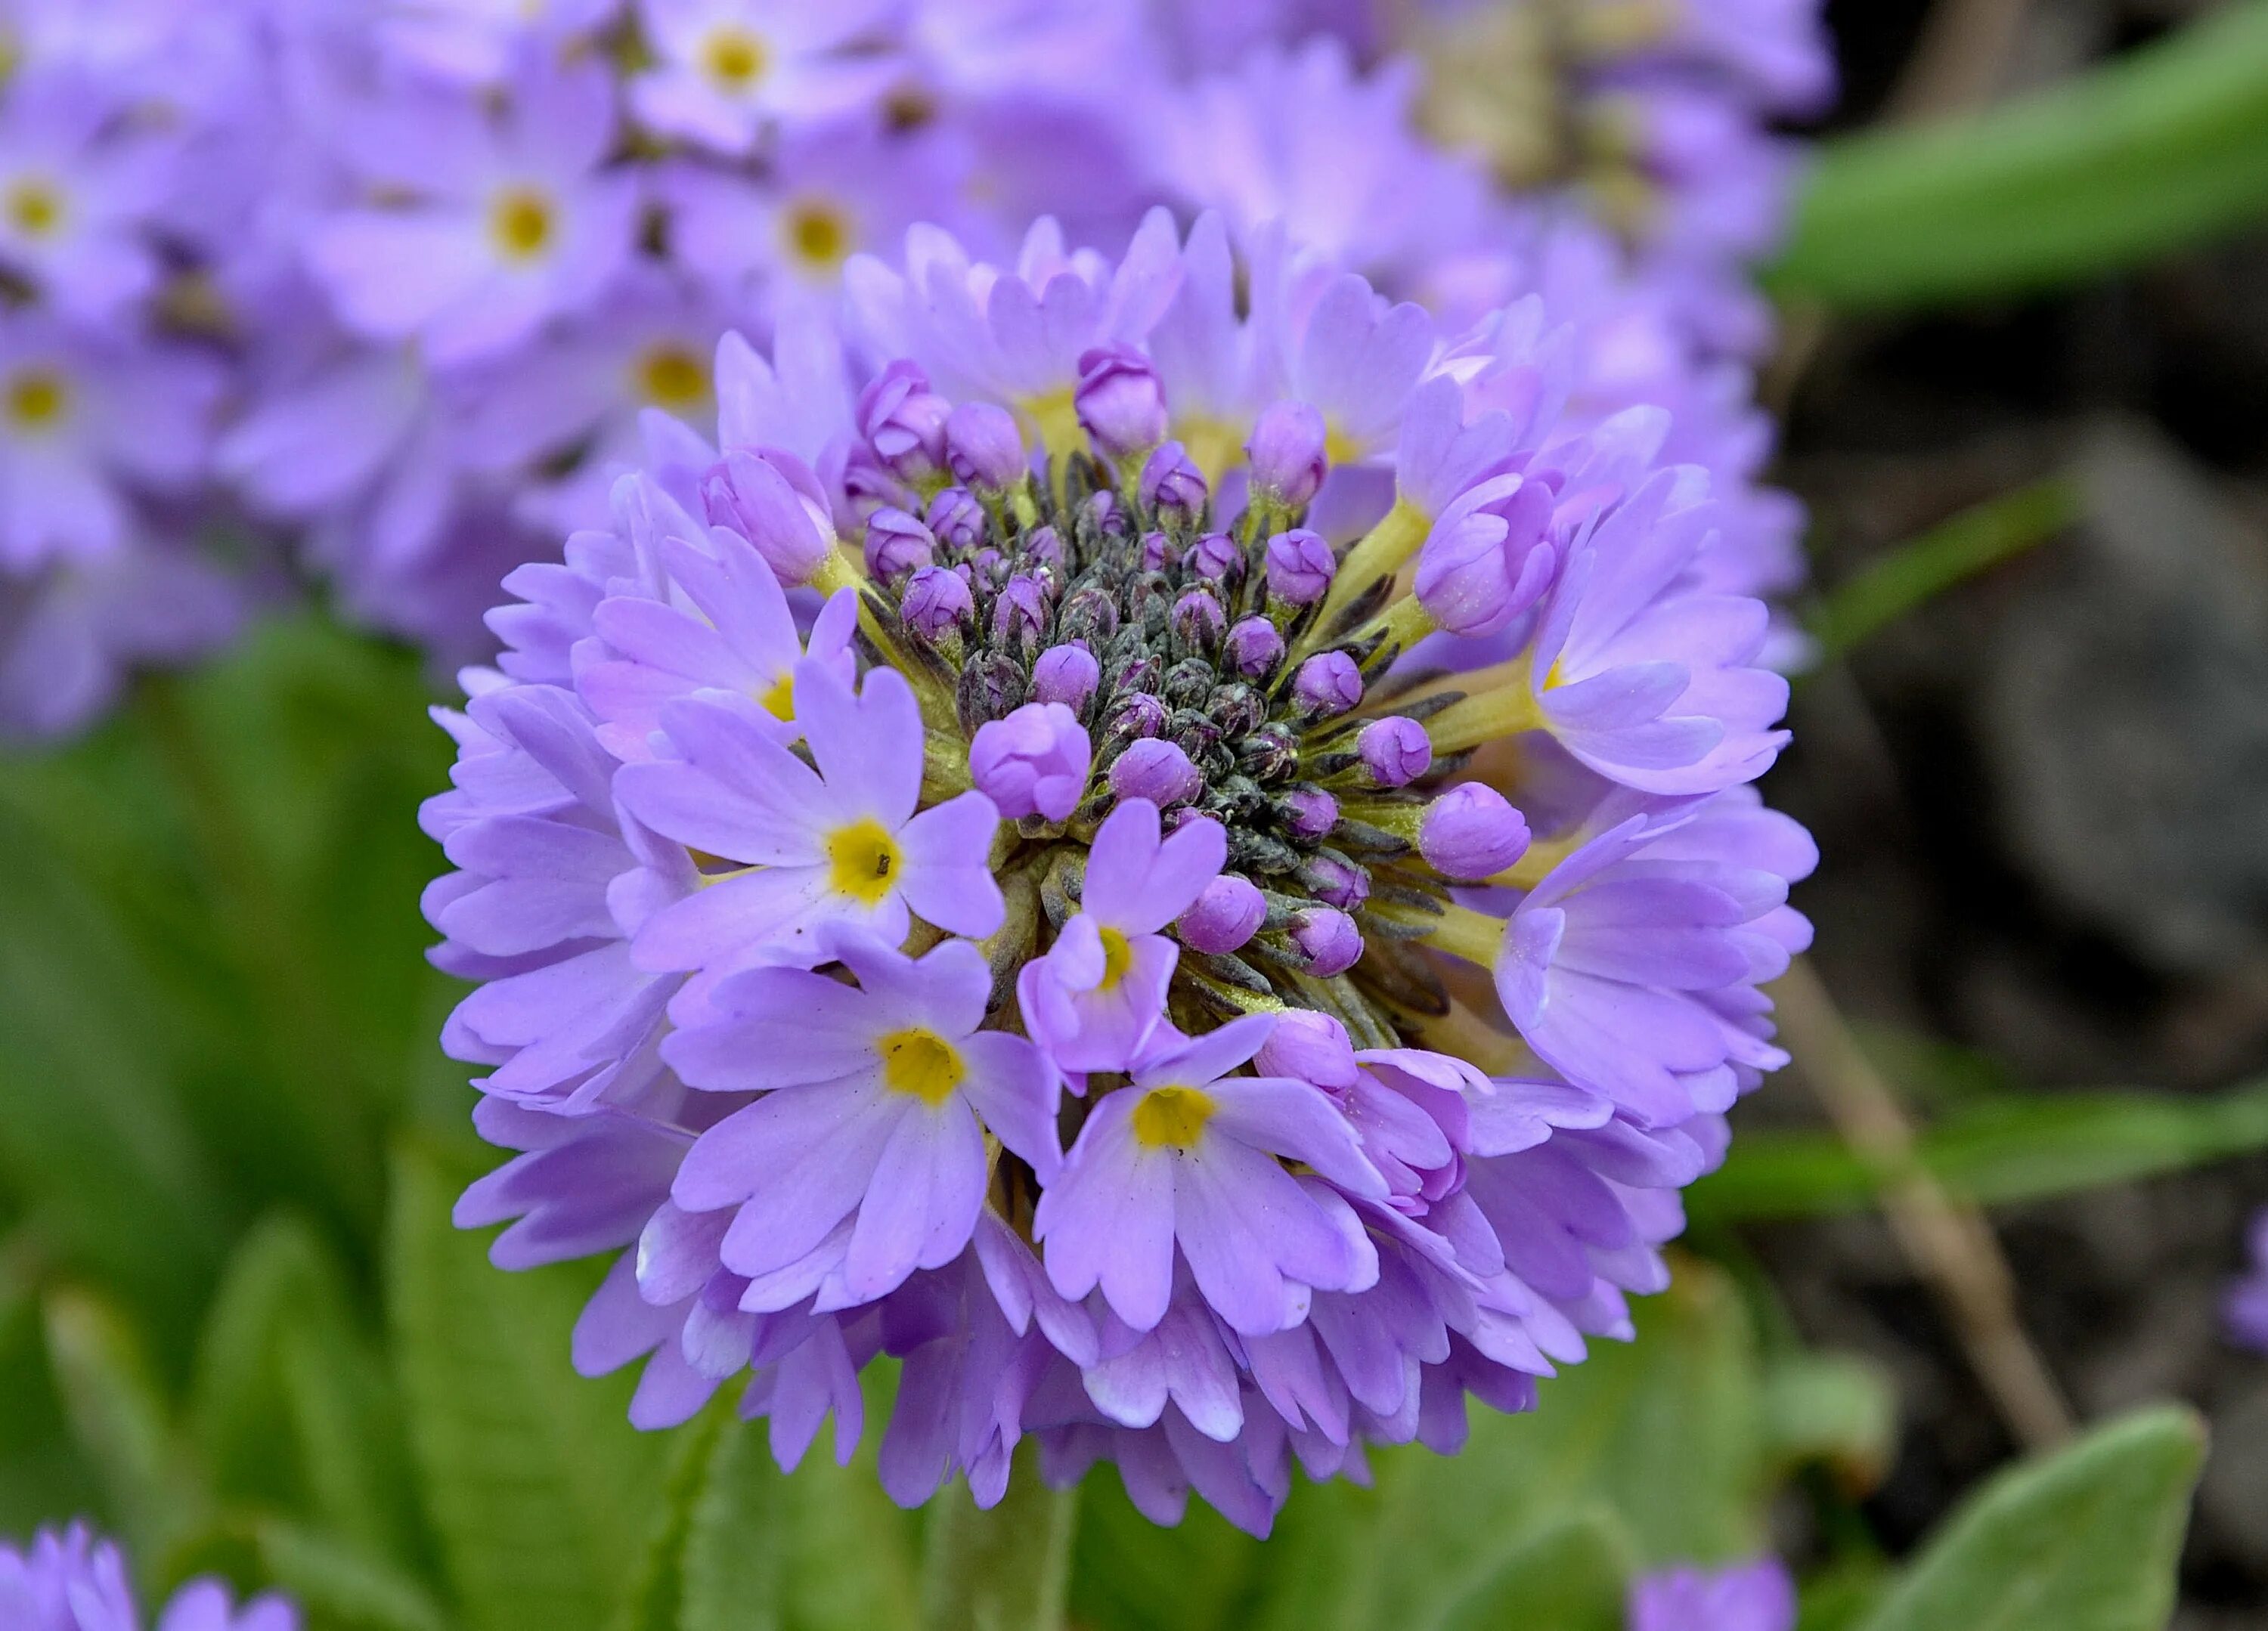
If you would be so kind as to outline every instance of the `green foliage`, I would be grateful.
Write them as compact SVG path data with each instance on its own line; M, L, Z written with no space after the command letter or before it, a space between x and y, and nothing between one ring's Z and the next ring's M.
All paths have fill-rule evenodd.
M1824 143L1798 206L1792 239L1766 281L1779 295L1852 310L1979 298L2103 274L2239 227L2268 213L2268 3L2242 0L2197 22L2176 36L2062 85L1966 119L1913 129L1875 129Z
M1969 1500L1861 1624L1861 1631L2159 1631L2172 1613L2177 1561L2191 1496L2204 1454L2203 1428L2192 1412L2160 1407L2115 1421L2049 1458L2008 1470Z
M1051 1491L1039 1480L1035 1455L1022 1454L1006 1494L997 1507L983 1512L959 1489L934 1505L929 1514L922 1588L922 1621L927 1631L1057 1631L1064 1625L1072 1539L1077 1517L1077 1491Z

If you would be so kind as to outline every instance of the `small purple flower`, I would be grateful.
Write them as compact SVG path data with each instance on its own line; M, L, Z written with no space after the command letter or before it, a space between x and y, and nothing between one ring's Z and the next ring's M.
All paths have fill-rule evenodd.
M1530 835L1523 815L1492 788L1478 782L1464 782L1447 790L1426 808L1419 830L1418 849L1426 862L1447 878L1461 881L1484 880L1512 866L1527 849Z
M737 1209L719 1245L724 1265L755 1282L740 1305L761 1313L802 1300L810 1283L840 1282L838 1306L871 1301L894 1289L917 1269L939 1267L961 1255L976 1227L990 1167L983 1138L987 1129L1045 1179L1056 1171L1057 1076L1030 1042L1000 1031L981 1031L991 990L991 973L974 944L949 940L917 961L861 935L841 937L831 950L859 981L856 988L799 968L756 968L718 985L704 1025L664 1041L664 1055L694 1087L764 1094L696 1139L673 1183L672 1200L688 1213Z
M62 1529L42 1528L23 1549L0 1542L0 1622L14 1631L138 1631L143 1623L121 1552L114 1543L97 1538L83 1522ZM264 1594L237 1606L228 1588L217 1579L201 1577L180 1588L159 1614L156 1631L298 1631L302 1620L296 1606L278 1595Z
M782 450L731 450L702 477L701 490L705 513L712 525L730 528L751 542L784 584L808 583L834 550L836 538L822 491L806 466Z
M1307 1010L1290 1010L1278 1016L1277 1026L1255 1058L1254 1069L1262 1075L1289 1076L1334 1091L1352 1087L1358 1080L1358 1059L1344 1025L1331 1016Z
M1084 795L1091 761L1090 739L1071 709L1058 702L1033 702L977 728L969 750L970 772L978 790L992 799L1004 819L1013 820L1036 814L1054 822L1067 819Z
M1203 474L1180 442L1169 441L1160 444L1146 459L1140 475L1139 492L1143 502L1160 510L1193 518L1202 514L1209 497L1209 488Z
M1364 726L1358 738L1358 750L1372 782L1381 788L1399 788L1424 775L1431 767L1432 753L1430 739L1420 724L1402 716L1381 716Z
M1077 416L1099 452L1113 459L1144 453L1164 440L1169 422L1164 394L1156 370L1144 352L1120 342L1088 350L1077 360L1079 376L1073 400Z
M1266 901L1258 887L1239 874L1224 873L1209 883L1193 905L1175 922L1176 936L1191 950L1215 954L1233 952L1256 933L1267 914Z
M947 460L956 479L972 488L990 490L1005 489L1023 480L1029 473L1028 456L1012 415L996 404L980 401L957 403L950 411L945 429Z
M1347 652L1335 650L1320 653L1303 661L1292 681L1293 694L1301 708L1315 718L1330 718L1344 713L1360 702L1365 690L1358 665Z
M2268 1355L2268 1209L2255 1214L2247 1234L2249 1262L2247 1271L2228 1288L2224 1303L2225 1323L2231 1339L2239 1345Z
M902 481L917 484L932 479L946 469L946 424L953 405L930 390L928 377L912 363L901 361L891 364L860 392L856 408L858 428L879 462Z
M965 577L951 569L931 566L916 569L902 594L901 609L908 627L924 639L934 643L973 615L974 599Z
M1308 960L1308 972L1320 978L1330 978L1352 967L1363 956L1364 940L1357 923L1342 911L1328 907L1309 908L1294 915L1290 935L1295 949Z
M1784 1565L1770 1557L1712 1571L1687 1565L1643 1576L1632 1583L1628 1603L1627 1631L1793 1631L1798 1615L1794 1586Z
M1264 617L1255 616L1240 620L1230 628L1225 640L1227 658L1239 672L1251 679L1263 679L1271 674L1282 659L1285 649L1283 638L1272 623Z
M1196 1039L1174 1038L1135 1063L1132 1083L1099 1102L1040 1204L1034 1225L1051 1283L1073 1300L1099 1289L1114 1313L1136 1331L1154 1329L1167 1315L1178 1252L1206 1302L1233 1330L1255 1337L1284 1330L1314 1290L1357 1291L1377 1279L1377 1253L1338 1190L1382 1197L1386 1188L1329 1097L1313 1085L1284 1078L1229 1076L1267 1041L1273 1018L1250 1015ZM1314 1181L1292 1177L1278 1157L1298 1159L1321 1176Z
M1321 489L1327 471L1325 422L1320 411L1307 403L1279 400L1262 412L1245 446L1249 461L1250 478L1255 489L1272 494L1278 502L1294 510L1306 507Z
M917 518L895 507L883 506L869 516L864 553L870 575L886 582L932 564L937 540L933 533Z
M849 0L816 9L753 0L640 0L641 38L651 47L655 62L630 87L637 116L656 131L688 139L727 156L747 152L771 119L809 122L843 114L880 99L890 84L894 64L861 46L887 14L881 0Z
M1321 599L1329 588L1336 570L1336 557L1329 543L1319 533L1305 527L1276 534L1267 541L1265 564L1270 596L1288 606L1302 606Z
M1084 645L1067 644L1050 648L1041 655L1035 665L1032 678L1032 694L1040 702L1058 703L1082 714L1101 682L1101 664Z
M1145 738L1132 742L1111 766L1108 777L1111 792L1123 800L1145 800L1161 809L1193 800L1204 789L1203 776L1179 745L1156 738Z

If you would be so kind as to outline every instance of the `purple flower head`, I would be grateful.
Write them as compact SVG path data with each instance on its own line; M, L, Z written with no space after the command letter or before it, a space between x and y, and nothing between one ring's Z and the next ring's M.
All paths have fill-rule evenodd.
M1241 875L1225 873L1208 883L1195 902L1176 922L1176 933L1184 944L1201 952L1219 954L1235 951L1256 933L1267 914L1266 903L1259 888Z
M1399 788L1425 775L1432 764L1432 745L1421 724L1403 716L1388 716L1365 725L1358 737L1358 750L1372 782L1381 788Z
M1099 452L1108 458L1125 458L1145 452L1166 439L1168 418L1163 390L1155 368L1145 353L1129 345L1116 343L1087 350L1078 358L1079 381L1073 401L1079 421Z
M0 1620L22 1631L138 1631L143 1622L120 1550L114 1543L97 1538L82 1522L61 1530L42 1528L24 1548L0 1542ZM227 1587L217 1580L202 1577L180 1588L158 1617L158 1631L298 1631L301 1621L297 1607L281 1597L266 1593L238 1606Z
M1266 574L1270 595L1289 606L1306 606L1322 599L1331 584L1338 564L1329 542L1313 530L1300 528L1274 535L1266 546Z
M1075 713L1083 713L1101 682L1101 664L1084 645L1069 644L1052 647L1042 654L1035 665L1031 689L1036 702L1062 704Z
M1327 431L1322 415L1309 403L1278 400L1262 412L1245 446L1254 488L1274 495L1278 502L1294 510L1306 508L1320 490L1328 469L1326 456Z
M1342 651L1326 651L1305 660L1295 673L1292 683L1293 694L1300 707L1314 717L1329 718L1344 713L1360 702L1365 692L1359 671L1352 658Z
M1447 790L1428 805L1418 834L1418 849L1427 863L1447 878L1465 881L1485 879L1512 866L1527 849L1530 834L1522 814L1493 789L1479 782L1463 782Z
M1270 621L1260 615L1241 619L1228 630L1225 642L1227 658L1239 673L1251 679L1263 679L1271 674L1281 660L1285 649L1282 636Z
M1627 1631L1793 1631L1797 1616L1796 1590L1786 1569L1775 1559L1768 1558L1712 1571L1686 1565L1644 1576L1632 1583L1628 1605Z
M1058 702L1034 702L979 727L971 741L969 769L978 789L992 800L1003 819L1012 820L1035 814L1055 822L1066 819L1079 803L1086 787L1092 757L1088 738L1071 709Z
M1210 489L1204 475L1179 442L1167 442L1158 446L1145 459L1140 476L1139 489L1143 502L1164 512L1193 518L1202 513L1208 501Z
M972 615L975 603L966 577L954 569L932 566L916 569L905 587L902 600L902 614L909 628L926 640L937 641Z
M1012 415L994 403L974 401L954 405L946 422L946 457L956 479L973 488L997 490L1014 485L1028 474L1027 454Z
M1351 968L1363 954L1363 939L1358 925L1344 912L1327 907L1307 909L1295 915L1290 932L1293 945L1308 964L1308 972L1321 978L1329 978Z
M2245 1273L2230 1285L2224 1298L2225 1320L2230 1338L2239 1345L2262 1354L2268 1354L2268 1209L2254 1215L2247 1232L2248 1266Z
M836 540L832 521L815 478L794 456L777 450L734 450L729 452L701 479L702 499L711 524L732 529L753 544L782 582L792 584L809 582L833 550Z
M1131 743L1110 768L1108 781L1113 794L1121 799L1145 800L1161 809L1187 802L1202 790L1203 776L1182 747L1171 741L1147 737Z
M875 511L868 518L864 554L870 575L886 581L933 564L937 543L936 536L917 517L887 505Z
M935 478L946 468L946 428L952 404L930 390L927 377L914 364L894 362L863 389L855 408L859 431L880 464L904 481L919 484Z

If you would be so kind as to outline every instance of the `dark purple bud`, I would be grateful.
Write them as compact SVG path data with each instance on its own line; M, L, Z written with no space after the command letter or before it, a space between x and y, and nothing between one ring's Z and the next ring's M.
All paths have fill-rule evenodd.
M931 391L929 380L917 364L904 359L890 363L860 393L855 414L859 430L879 465L905 481L917 483L934 478L944 470L946 458L945 431L951 404Z
M1309 863L1303 878L1317 898L1330 906L1350 911L1360 906L1368 897L1371 885L1367 873L1359 868L1327 856L1318 856Z
M928 502L923 519L939 540L954 549L967 549L976 544L983 535L987 520L981 505L967 489L956 487L943 489Z
M1141 541L1141 565L1144 570L1152 572L1162 571L1174 558L1171 541L1164 532L1153 531L1145 534Z
M1233 582L1242 572L1244 562L1242 552L1233 539L1222 533L1211 533L1200 536L1191 546L1184 561L1188 569L1199 577L1214 582Z
M1064 559L1064 552L1061 534L1052 525L1043 525L1028 533L1022 543L1026 557L1035 562L1060 568Z
M967 583L957 572L932 565L917 569L907 583L902 597L902 613L908 628L920 637L933 642L939 640L973 613L973 597Z
M956 479L972 487L995 490L1012 486L1029 474L1028 458L1012 415L995 403L977 401L959 403L952 408L945 428L947 460Z
M1158 737L1166 727L1169 712L1162 701L1154 695L1138 691L1120 694L1112 702L1106 723L1107 742L1116 745Z
M1424 775L1432 763L1432 742L1422 726L1410 718L1396 716L1380 718L1364 726L1358 738L1358 749L1373 783L1382 788L1399 788Z
M1203 789L1203 776L1181 747L1172 742L1147 737L1131 743L1111 767L1108 784L1119 798L1145 798L1163 808L1196 798Z
M1082 714L1100 683L1101 671L1099 662L1085 646L1065 643L1050 649L1041 655L1034 666L1032 688L1035 700L1045 703L1059 703Z
M1144 503L1157 511L1176 512L1193 518L1203 511L1210 494L1205 479L1179 441L1167 441L1157 447L1145 461L1139 481L1139 496Z
M886 506L877 510L869 517L864 554L870 575L887 583L905 573L933 563L936 539L920 519L897 508Z
M1250 939L1266 917L1267 907L1261 890L1242 876L1224 873L1213 879L1176 923L1176 932L1184 944L1199 952L1224 954L1234 951Z
M1226 644L1227 659L1239 672L1251 679L1264 679L1274 672L1284 656L1285 645L1280 634L1268 619L1256 616L1241 620L1228 630Z
M1250 732L1238 749L1238 760L1251 776L1263 783L1278 782L1291 776L1297 768L1299 752L1297 740L1286 728L1271 723Z
M1011 577L996 596L992 609L992 630L995 640L1010 646L1027 638L1035 643L1044 637L1048 621L1048 602L1039 582L1027 575L1018 574Z
M1000 550L988 546L976 553L965 565L973 583L990 586L1005 582L1007 575L1005 558Z
M1330 978L1353 966L1362 955L1364 945L1361 933L1353 920L1343 912L1325 906L1300 911L1294 915L1290 935L1292 944L1309 961L1308 972L1319 978Z
M1307 403L1279 400L1263 411L1245 447L1249 463L1249 480L1255 490L1272 492L1281 503L1294 508L1306 506L1318 492L1327 472L1327 430L1321 412Z
M1509 868L1526 851L1530 835L1522 814L1494 790L1478 782L1465 782L1451 789L1432 802L1422 820L1418 848L1427 863L1446 878L1462 881L1481 880Z
M1004 819L1015 820L1035 814L1058 822L1069 817L1083 796L1091 760L1088 736L1071 710L1060 704L1030 703L979 727L971 741L968 768L977 789L991 799Z
M1024 704L1027 680L1020 659L1002 651L983 651L963 667L956 690L956 709L964 731L973 735L986 722L1004 718Z
M1311 840L1319 839L1329 834L1336 825L1338 818L1338 804L1331 794L1319 788L1303 785L1291 790L1285 797L1290 830L1298 837Z
M1306 606L1322 599L1329 589L1336 570L1336 558L1328 540L1313 530L1300 528L1271 536L1266 547L1266 575L1270 595L1291 606Z
M834 547L836 536L822 490L809 469L792 455L777 451L734 449L710 467L702 479L701 492L708 522L733 530L749 540L784 584L807 583Z
M1288 1009L1278 1015L1277 1025L1252 1063L1260 1075L1305 1081L1325 1089L1344 1089L1357 1084L1359 1068L1345 1026L1330 1016L1307 1009Z
M1108 490L1097 490L1088 496L1082 507L1082 512L1101 533L1123 537L1128 529L1124 511L1115 494Z
M1344 713L1360 702L1365 691L1358 665L1348 653L1335 650L1320 653L1303 661L1292 680L1293 695L1300 708L1312 716L1327 718Z
M1210 652L1215 649L1226 627L1226 617L1218 599L1209 591L1193 589L1182 594L1174 606L1169 626L1189 647Z
M1064 639L1080 639L1105 643L1118 631L1119 613L1116 601L1107 591L1091 584L1075 590L1064 601L1058 620L1058 628Z
M1163 389L1153 366L1141 352L1120 342L1089 349L1078 359L1079 380L1073 397L1077 416L1099 452L1110 459L1127 457L1156 446L1166 436L1168 420Z

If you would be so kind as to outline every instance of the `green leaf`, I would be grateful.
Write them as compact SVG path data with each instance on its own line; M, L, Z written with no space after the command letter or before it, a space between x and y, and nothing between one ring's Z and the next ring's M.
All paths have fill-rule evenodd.
M201 1516L171 1424L169 1405L153 1373L142 1340L121 1310L90 1292L58 1288L45 1298L45 1324L49 1357L76 1439L102 1480L117 1526L139 1554L154 1555Z
M681 1631L867 1631L867 1627L917 1626L919 1594L908 1521L884 1496L867 1456L849 1468L839 1467L825 1454L823 1439L793 1475L781 1473L772 1459L763 1422L735 1422L725 1429L712 1461L709 1483L696 1508L685 1552Z
M2005 1471L1965 1502L1861 1626L1867 1631L2161 1631L2175 1606L2176 1565L2205 1444L2202 1424L2193 1412L2159 1406L2106 1424L2059 1452Z
M1484 1578L1451 1607L1441 1622L1442 1631L1621 1631L1631 1561L1630 1540L1611 1512L1594 1507L1549 1524L1527 1536Z
M2032 1200L2124 1183L2268 1149L2268 1084L2256 1081L2209 1096L2111 1091L2040 1093L1983 1101L1948 1116L1918 1138L1919 1158L1955 1196L1988 1205ZM1708 1223L1856 1210L1873 1205L1879 1187L1873 1171L1833 1135L1765 1128L1742 1132L1722 1169L1687 1191L1689 1213Z
M482 1238L453 1229L449 1214L459 1183L433 1157L407 1145L395 1157L387 1269L395 1356L428 1508L463 1627L478 1631L598 1631L617 1612L662 1493L666 1440L637 1433L625 1420L631 1377L578 1378L568 1362L571 1328L593 1281L580 1266L508 1274L490 1265Z
M1929 531L1870 560L1859 570L1829 591L1808 622L1823 661L1837 658L1872 634L1954 585L2048 539L2078 520L2083 509L2077 487L2064 478L2051 478L1965 510Z
M338 1626L345 1631L450 1631L450 1621L419 1580L387 1561L323 1532L270 1518L258 1523L254 1530L259 1558L276 1586L297 1600L320 1626Z
M1193 1499L1180 1525L1165 1529L1132 1507L1115 1473L1101 1470L1083 1480L1071 1584L1071 1609L1074 1623L1101 1631L1225 1631L1250 1625L1250 1597L1264 1565L1282 1554L1239 1532L1202 1502ZM1292 1502L1303 1507L1320 1493L1302 1487L1293 1492Z
M1805 1351L1775 1359L1765 1373L1762 1399L1765 1451L1775 1465L1785 1468L1813 1463L1824 1464L1844 1489L1857 1496L1871 1492L1887 1473L1896 1448L1897 1410L1895 1384L1879 1364L1856 1355Z
M661 1506L656 1513L646 1550L615 1622L616 1631L679 1631L684 1602L685 1554L696 1507L705 1489L719 1440L728 1418L728 1407L720 1400L677 1435Z
M990 1511L978 1510L964 1485L949 1488L929 1504L922 1590L924 1631L1058 1631L1063 1627L1079 1491L1050 1489L1039 1479L1035 1444L1019 1457L1004 1498Z
M2268 4L2231 4L2175 35L2066 84L1968 118L1918 128L1874 130L1824 143L1800 201L1791 241L1767 280L1777 294L1852 310L1970 298L2095 276L2235 229L2268 213Z

